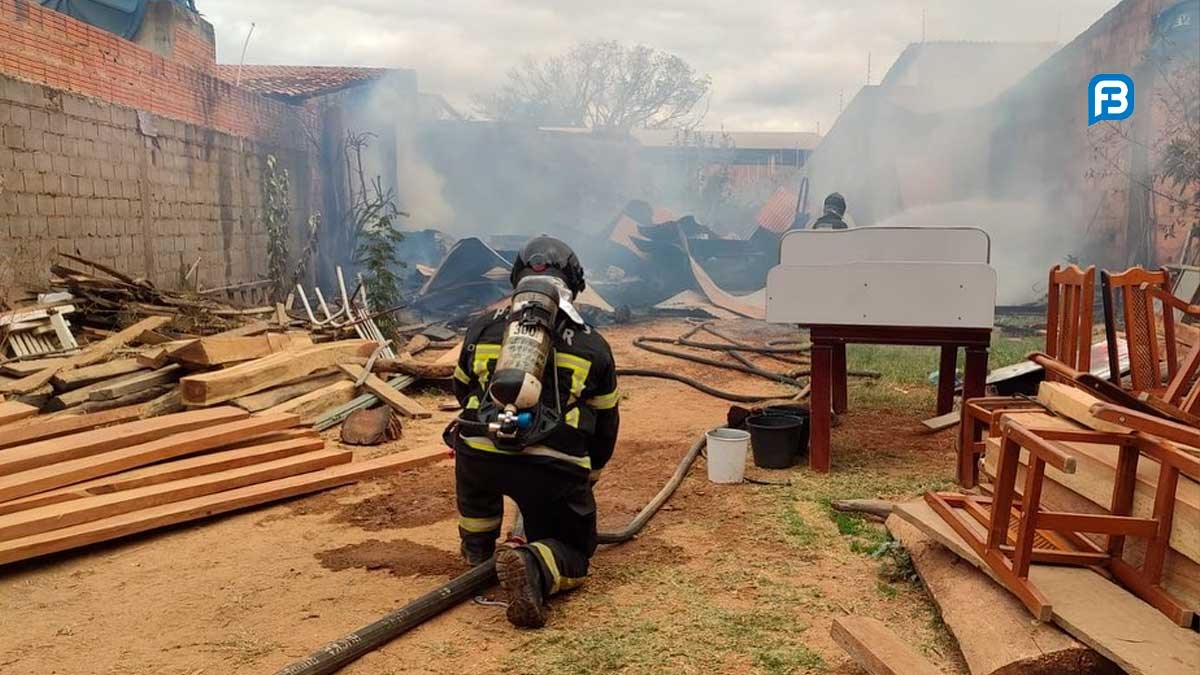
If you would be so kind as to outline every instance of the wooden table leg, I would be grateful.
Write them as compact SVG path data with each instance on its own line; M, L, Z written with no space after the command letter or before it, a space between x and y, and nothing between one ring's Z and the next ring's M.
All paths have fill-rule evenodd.
M976 346L966 348L966 355L963 392L964 401L984 395L988 366L989 349L986 347Z
M940 354L936 411L937 416L944 415L952 411L953 405L956 374L957 356L958 349L957 345L942 345Z
M848 383L846 353L846 342L836 342L832 348L832 364L831 375L832 397L832 407L835 413L845 413L848 409Z
M811 403L810 407L811 423L809 445L809 467L816 472L825 473L830 470L831 461L830 457L832 392L831 387L832 364L834 348L828 343L813 343L811 355Z

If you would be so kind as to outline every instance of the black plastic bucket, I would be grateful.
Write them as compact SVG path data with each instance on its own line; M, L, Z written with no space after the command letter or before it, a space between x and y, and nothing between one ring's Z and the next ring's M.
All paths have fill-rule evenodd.
M769 415L785 415L799 417L803 422L800 443L797 449L797 463L802 458L807 457L810 432L810 412L807 406L800 404L780 404L766 407L763 412Z
M754 462L757 467L769 469L783 469L793 466L801 453L802 438L807 426L807 420L797 416L777 414L755 415L747 419L747 427L750 433Z

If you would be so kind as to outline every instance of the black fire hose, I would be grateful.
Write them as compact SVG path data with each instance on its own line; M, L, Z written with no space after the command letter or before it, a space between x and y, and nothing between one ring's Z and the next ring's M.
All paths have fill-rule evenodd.
M737 403L757 403L772 400L791 398L790 394L768 395L748 395L738 394L717 389L699 381L673 372L633 368L620 368L616 370L618 377L630 376L635 377L644 377L671 380L690 386L702 392L718 398Z
M378 620L321 647L304 658L276 672L275 675L327 675L337 671L444 611L475 595L496 581L493 561L489 560ZM633 538L671 497L706 446L706 437L702 436L692 446L662 489L635 517L628 526L618 532L599 532L598 543L612 545L623 543Z

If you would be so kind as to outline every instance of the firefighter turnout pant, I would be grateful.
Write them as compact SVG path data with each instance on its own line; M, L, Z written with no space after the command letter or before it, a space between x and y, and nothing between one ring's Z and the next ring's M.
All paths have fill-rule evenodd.
M542 571L543 590L547 596L576 587L581 584L588 571L589 561L597 546L596 506L587 473L549 458L522 456L485 455L459 451L456 455L456 484L459 526L464 552L472 559L485 559L493 553L500 533L503 515L503 495L516 502L523 519L527 544L522 547L533 553Z

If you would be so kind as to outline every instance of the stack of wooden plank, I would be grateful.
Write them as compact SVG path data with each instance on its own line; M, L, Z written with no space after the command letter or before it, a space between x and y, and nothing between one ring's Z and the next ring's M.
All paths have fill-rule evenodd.
M12 430L20 442L0 447L0 565L342 485L368 477L434 462L446 455L442 449L407 452L354 463L350 451L328 450L315 430L298 428L300 417L286 414L252 415L233 406L218 406L146 419L128 419L119 410L19 422L14 428L0 427L0 443L6 443Z

